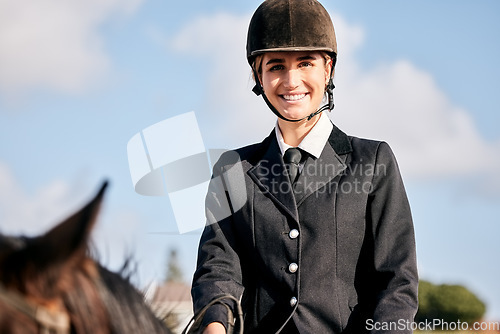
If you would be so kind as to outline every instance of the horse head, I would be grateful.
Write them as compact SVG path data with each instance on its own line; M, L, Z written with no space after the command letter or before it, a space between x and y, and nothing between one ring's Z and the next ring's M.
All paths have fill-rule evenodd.
M105 182L94 198L84 207L44 234L36 237L16 237L0 235L0 332L29 334L42 333L66 334L73 333L103 334L110 333L170 333L145 304L141 295L127 280L101 266L89 256L88 245L90 236L95 223L107 184Z

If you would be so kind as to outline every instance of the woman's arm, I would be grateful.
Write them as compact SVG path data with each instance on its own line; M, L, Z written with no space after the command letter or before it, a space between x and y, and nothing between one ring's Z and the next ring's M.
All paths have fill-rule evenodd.
M195 314L217 297L228 294L238 298L243 294L242 277L240 259L237 249L235 226L233 219L231 203L225 181L224 167L227 163L227 152L214 167L214 172L211 180L206 198L206 213L207 223L200 240L198 253L197 268L193 277L192 292ZM228 310L225 305L218 303L208 308L203 319L202 327L215 322L227 325L228 317ZM235 306L232 300L224 300L234 314Z
M396 160L389 146L385 143L381 143L378 148L376 163L377 171L374 176L372 186L372 191L369 197L367 219L370 226L373 239L373 264L376 276L373 283L376 288L375 295L376 300L372 321L382 323L411 323L418 308L417 294L418 280L414 231L410 208L402 180ZM396 333L411 333L411 331L404 328Z

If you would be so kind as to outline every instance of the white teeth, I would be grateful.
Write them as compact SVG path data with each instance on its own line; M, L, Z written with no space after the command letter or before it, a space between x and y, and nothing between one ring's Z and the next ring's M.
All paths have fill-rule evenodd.
M285 100L296 101L301 99L305 97L307 95L305 94L295 94L293 95L283 95L283 97Z

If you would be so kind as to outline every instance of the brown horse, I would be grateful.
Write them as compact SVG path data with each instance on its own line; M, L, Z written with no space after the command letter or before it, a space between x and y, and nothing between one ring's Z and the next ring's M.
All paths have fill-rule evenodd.
M41 333L46 334L96 334L115 333L119 334L134 333L170 333L145 304L141 295L129 282L118 274L105 269L90 257L87 245L90 233L93 228L106 185L105 183L94 199L82 209L43 235L33 238L0 236L0 333L25 334Z

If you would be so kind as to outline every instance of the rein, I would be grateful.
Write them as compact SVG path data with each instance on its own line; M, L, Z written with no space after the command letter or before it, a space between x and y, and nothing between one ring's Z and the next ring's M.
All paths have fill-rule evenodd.
M41 305L37 305L28 301L20 294L14 291L8 290L0 283L0 301L26 315L35 321L40 325L40 334L70 334L70 318L66 312L57 312L51 311Z
M181 334L199 334L205 328L201 328L201 324L204 316L208 309L215 304L219 303L225 306L228 313L228 319L227 323L228 327L226 330L228 334L235 334L235 325L238 320L239 322L239 327L238 334L243 334L244 321L242 307L239 299L236 299L233 295L226 294L215 298L211 301L202 309L198 313L193 316ZM234 315L232 311L228 305L221 301L227 299L234 301L236 306L237 319Z

